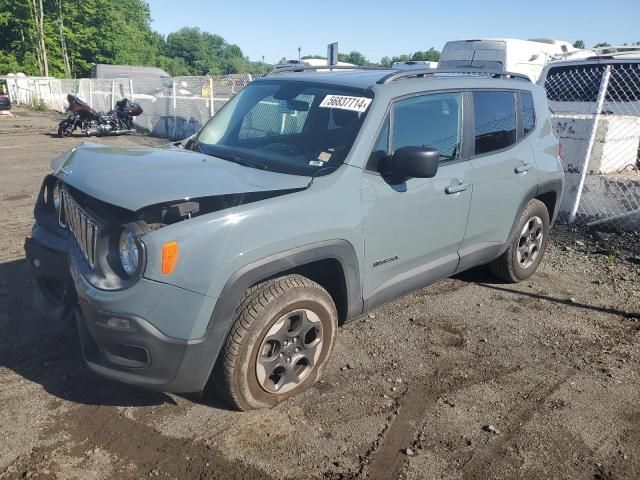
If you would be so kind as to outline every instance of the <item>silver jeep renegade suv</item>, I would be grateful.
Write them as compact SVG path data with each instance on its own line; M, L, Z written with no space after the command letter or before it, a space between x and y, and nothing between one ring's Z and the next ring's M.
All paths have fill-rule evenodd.
M45 178L35 208L35 226L24 246L36 280L35 302L41 309L77 326L85 360L93 371L113 379L163 391L200 392L209 383L237 409L269 407L306 389L319 378L331 354L338 326L385 302L453 274L483 264L508 283L531 277L542 260L563 188L563 173L558 158L558 142L552 130L544 90L514 73L423 70L360 70L324 72L304 71L272 73L249 84L195 135L182 144L164 148L117 148L85 143L53 160L53 173Z

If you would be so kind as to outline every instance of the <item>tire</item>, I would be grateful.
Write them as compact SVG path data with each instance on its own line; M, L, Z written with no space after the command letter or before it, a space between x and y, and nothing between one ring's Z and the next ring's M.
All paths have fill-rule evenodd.
M73 131L73 128L71 128L71 124L68 120L64 120L59 124L58 131L57 133L60 138L72 136L71 135Z
M525 280L535 273L545 253L549 238L550 221L549 213L545 204L537 199L533 199L528 202L519 218L512 238L506 251L489 265L493 274L506 282L515 283Z
M320 285L301 275L289 275L270 280L248 290L236 310L233 323L214 369L212 380L215 391L233 407L242 411L273 406L305 390L319 379L333 349L337 328L337 311L331 296Z

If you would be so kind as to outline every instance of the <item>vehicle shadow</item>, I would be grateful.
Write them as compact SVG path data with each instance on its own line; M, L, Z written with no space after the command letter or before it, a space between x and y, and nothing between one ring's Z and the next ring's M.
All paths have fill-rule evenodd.
M154 392L104 379L91 372L83 362L77 337L72 330L36 312L32 307L32 295L34 286L25 258L0 264L0 370L4 367L28 381L38 383L50 394L60 399L80 404L116 406L155 406L163 404L175 404L174 400L164 393ZM0 375L0 390L4 390L2 377Z
M522 291L511 287L512 284L507 283L497 278L485 267L479 267L461 273L455 276L458 280L470 283L474 283L493 290L508 293L540 300L544 300L576 308L600 312L613 315L634 319L640 318L640 312L629 312L611 307L603 307L582 303L565 298L561 298L533 292ZM539 272L535 275L541 275Z

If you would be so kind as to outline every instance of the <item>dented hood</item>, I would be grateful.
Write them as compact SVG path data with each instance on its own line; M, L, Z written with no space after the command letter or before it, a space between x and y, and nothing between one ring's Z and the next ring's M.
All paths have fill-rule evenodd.
M290 175L251 168L200 153L175 149L146 147L126 148L106 146L94 143L84 143L55 158L51 163L54 175L73 187L101 201L133 211L158 203L210 196L299 189L307 188L311 177Z

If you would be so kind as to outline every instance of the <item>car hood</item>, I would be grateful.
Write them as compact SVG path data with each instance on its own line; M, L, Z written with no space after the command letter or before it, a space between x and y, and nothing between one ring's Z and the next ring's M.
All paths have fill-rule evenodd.
M159 203L211 196L302 189L309 185L310 177L290 175L251 168L200 153L179 149L146 147L126 148L106 146L99 144L86 142L53 159L51 166L55 175L66 183L88 195L105 202L133 211Z

